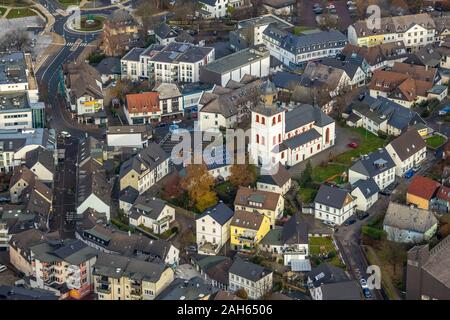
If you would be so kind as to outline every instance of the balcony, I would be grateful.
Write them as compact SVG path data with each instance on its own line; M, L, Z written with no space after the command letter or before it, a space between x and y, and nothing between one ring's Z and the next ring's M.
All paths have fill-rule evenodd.
M256 235L250 234L242 234L238 236L237 239L245 242L250 242L248 241L254 242L255 240Z
M111 289L109 287L105 287L101 286L99 287L97 287L96 290L97 293L109 294L111 293Z

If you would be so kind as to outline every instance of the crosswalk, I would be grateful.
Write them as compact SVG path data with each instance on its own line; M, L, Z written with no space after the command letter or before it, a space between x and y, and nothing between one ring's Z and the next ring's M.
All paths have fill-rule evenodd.
M77 43L75 42L68 42L64 45L67 47L71 47L75 45ZM84 42L83 42L79 44L79 46L84 47L88 46L88 43Z

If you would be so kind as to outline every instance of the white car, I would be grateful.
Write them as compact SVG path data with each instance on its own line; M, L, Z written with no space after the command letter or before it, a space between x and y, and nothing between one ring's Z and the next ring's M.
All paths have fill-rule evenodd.
M368 288L366 280L363 278L360 279L360 284L363 289Z
M183 121L180 119L176 119L178 120L173 120L172 123L175 124L179 124Z
M331 9L335 9L335 5L334 4L330 4L325 7L330 10Z
M66 131L62 131L61 134L61 136L68 138L72 137L71 136L71 134L70 133Z
M347 1L347 6L354 6L356 3L353 1Z
M6 271L7 269L7 267L3 265L0 265L0 273Z

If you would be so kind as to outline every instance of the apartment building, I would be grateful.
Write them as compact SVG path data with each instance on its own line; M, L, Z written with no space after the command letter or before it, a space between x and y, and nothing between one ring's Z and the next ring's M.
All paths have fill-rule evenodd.
M436 39L436 29L435 22L428 13L420 13L422 14L387 17L379 19L379 27L370 21L359 21L348 27L348 39L351 44L370 47L376 45L394 42L402 41L409 51L415 51L430 43L434 43Z
M246 211L236 210L230 225L230 244L233 249L237 251L253 251L257 245L266 235L270 231L271 227L269 218L265 215L256 211Z
M296 35L283 29L280 29L273 25L269 25L263 32L263 42L268 50L270 51L270 55L282 62L286 66L293 68L299 67L309 61L329 57L335 56L340 53L347 43L347 37L337 30L312 32L305 34Z
M118 149L125 147L129 147L133 148L142 149L148 146L149 142L153 135L153 128L149 125L134 125L130 126L108 126L106 139L108 146Z
M169 172L169 162L170 158L158 144L152 142L149 146L142 150L130 159L124 162L121 166L119 175L120 181L120 190L122 190L129 186L131 186L141 194L147 190L157 182L167 175Z
M49 241L35 245L30 248L33 274L31 280L31 287L50 290L55 292L60 296L62 287L66 286L70 291L69 295L73 298L80 299L93 291L93 284L92 269L100 252L88 246L79 240L61 240L59 241Z
M170 268L161 263L145 261L113 254L101 253L93 266L94 292L99 300L154 300L174 279L174 271Z

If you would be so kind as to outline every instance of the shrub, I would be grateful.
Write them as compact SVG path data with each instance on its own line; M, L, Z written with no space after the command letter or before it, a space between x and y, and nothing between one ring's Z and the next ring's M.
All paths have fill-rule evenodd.
M384 231L379 229L374 228L369 226L363 226L362 229L362 234L365 235L374 240L380 240L382 239L384 235Z

